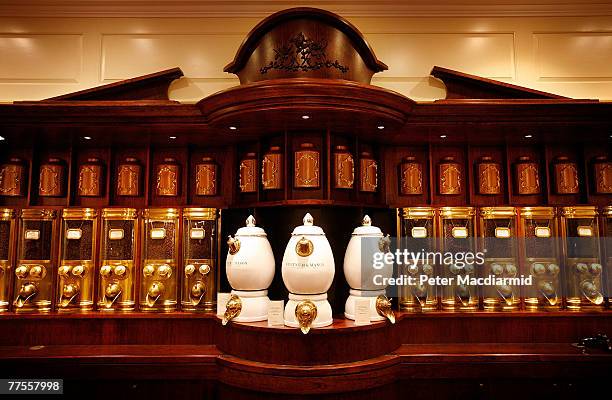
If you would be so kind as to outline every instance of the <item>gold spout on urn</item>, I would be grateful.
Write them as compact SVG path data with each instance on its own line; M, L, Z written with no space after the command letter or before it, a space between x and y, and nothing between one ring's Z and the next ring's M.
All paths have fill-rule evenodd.
M312 323L316 319L317 315L317 307L311 300L305 300L298 303L295 310L295 317L299 324L300 329L303 334L309 333Z
M396 320L395 315L392 310L392 304L390 300L384 295L379 295L376 299L376 309L377 313L383 317L387 318L394 325Z
M242 302L239 296L232 294L230 298L227 303L225 312L222 321L222 325L226 326L225 325L233 319L239 315L242 309Z

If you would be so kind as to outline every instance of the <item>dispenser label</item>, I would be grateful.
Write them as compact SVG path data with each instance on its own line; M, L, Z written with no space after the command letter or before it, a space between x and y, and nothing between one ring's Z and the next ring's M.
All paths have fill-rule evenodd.
M498 238L510 238L511 236L511 229L507 227L496 227L495 230L495 237Z
M204 239L205 235L205 230L202 228L191 228L190 231L190 238L193 239Z
M80 229L67 229L66 234L66 238L69 240L76 240L81 239L82 235L82 230Z
M427 228L425 227L413 227L411 230L411 236L414 238L426 238L427 236Z
M108 238L111 240L120 240L124 238L124 230L122 229L110 229L108 233Z
M578 226L577 229L577 233L579 237L592 237L593 235L593 230L591 226Z
M535 230L535 236L539 238L548 238L551 236L551 232L549 227L536 227Z
M152 228L150 232L150 238L153 239L164 239L166 236L166 232L165 228Z
M26 230L24 236L26 240L39 240L40 236L40 231L38 230Z
M466 227L456 227L452 228L452 236L455 238L467 238L468 236L468 231Z

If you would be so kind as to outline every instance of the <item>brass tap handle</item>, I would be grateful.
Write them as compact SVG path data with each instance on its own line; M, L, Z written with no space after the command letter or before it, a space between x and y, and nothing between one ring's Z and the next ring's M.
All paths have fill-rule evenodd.
M16 277L20 279L24 279L27 275L28 274L28 270L27 266L21 265L15 269L15 273Z
M84 266L82 265L77 265L73 267L71 273L76 277L84 277L86 272L86 270Z
M308 300L303 300L297 304L295 311L295 317L299 324L301 332L306 335L310 331L312 323L313 323L317 316L317 307L312 301Z
M376 302L375 304L377 313L381 316L386 318L393 324L395 324L395 315L392 310L392 305L390 300L384 295L380 295L376 297Z
M156 281L152 283L147 292L146 298L145 300L148 307L154 307L155 304L163 294L165 290L165 286L160 282Z
M199 281L196 281L191 288L190 292L190 296L191 302L193 306L197 306L200 303L204 296L206 292L206 288L203 282Z
M314 245L312 241L308 239L304 236L302 236L302 238L298 240L295 249L296 254L301 257L307 257L311 255L313 253L314 249Z
M120 296L122 292L120 285L116 282L112 282L107 285L105 289L104 305L107 309L111 308L114 303Z
M240 249L240 244L241 246L240 240L229 235L228 238L227 243L229 247L229 253L232 255L237 254Z
M13 305L17 307L17 308L21 308L25 305L28 300L37 294L37 290L36 286L32 283L29 282L22 285L14 302Z
M232 294L226 305L226 309L222 321L222 325L226 326L225 325L233 319L239 315L242 309L242 303L240 297L234 294Z
M79 294L79 286L76 284L68 284L63 287L59 302L59 306L63 308L67 307Z
M30 268L29 272L29 276L32 278L37 279L41 279L45 277L46 273L46 268L43 267L45 266L39 265L35 265Z

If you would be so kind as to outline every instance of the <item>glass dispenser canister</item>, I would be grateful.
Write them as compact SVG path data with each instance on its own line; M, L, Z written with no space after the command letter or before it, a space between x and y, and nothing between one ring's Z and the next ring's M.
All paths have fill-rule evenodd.
M168 312L176 310L178 294L178 275L177 270L178 264L179 210L173 208L143 209L143 223L144 227L142 276L140 287L140 310L145 311L161 311Z
M218 226L217 210L213 208L185 208L183 212L183 233L184 269L183 286L181 302L182 309L186 311L212 311L216 309L217 279L218 281L217 266Z
M517 195L532 195L540 193L540 186L539 167L537 162L531 160L530 156L521 156L515 164L515 182Z
M562 207L561 212L561 225L565 263L566 299L566 305L569 310L578 311L584 309L600 309L604 308L603 267L601 263L600 253L598 213L596 208L591 206L576 206L572 207Z
M501 169L500 164L494 161L492 157L488 156L483 156L477 164L476 168L478 183L478 192L482 195L497 195L501 193Z
M98 280L98 309L106 311L132 311L135 307L135 261L138 232L138 217L137 210L132 208L107 208L102 210L102 231L100 260L101 258L100 276Z
M126 157L124 161L118 166L117 181L117 196L140 196L141 191L142 167L136 158L132 157Z
M239 187L241 193L255 193L257 190L257 162L256 153L252 152L248 152L245 156L240 162L239 171Z
M579 193L579 182L577 164L569 159L567 156L558 156L553 162L552 166L555 188L555 193L562 195Z
M479 215L479 228L482 239L482 250L485 255L483 270L483 277L493 276L497 279L515 279L520 277L520 266L518 262L518 241L516 218L516 209L512 207L481 207ZM483 296L483 306L485 311L515 311L520 308L521 296L521 286L508 283L482 286Z
M21 158L13 157L8 162L1 165L0 168L0 195L5 196L10 196L15 197L20 196L24 196L27 188L26 164Z
M599 156L595 158L593 165L594 185L595 193L600 194L612 194L612 162L605 156Z
M18 257L14 283L14 299L13 304L15 312L50 312L52 307L54 292L53 286L56 260L56 254L53 244L57 243L56 220L56 211L45 209L24 209L21 213L21 219L18 242Z
M420 284L419 277L425 275L433 279L437 274L435 260L422 258L416 263L398 265L400 275L414 276L417 282L413 285L406 284L399 287L399 301L400 309L411 312L436 310L438 306L437 287L426 282ZM401 217L400 250L407 249L411 251L418 249L428 253L436 252L436 238L437 234L435 222L436 210L431 207L412 207L399 210Z
M559 310L562 305L562 298L561 275L558 240L558 226L557 215L553 207L521 207L519 211L519 217L522 241L521 250L521 262L526 272L532 276L533 281L532 285L524 287L524 303L526 311L551 310Z
M443 157L443 159L438 165L439 182L438 191L440 195L458 195L462 193L463 187L461 169L460 165L453 156Z
M299 188L320 188L320 152L314 148L314 144L310 143L302 143L297 151L295 151L295 156L294 187Z
M179 196L180 190L180 183L181 177L180 172L180 166L175 158L169 157L165 157L162 164L157 165L156 176L156 192L158 196L170 197Z
M88 197L99 197L103 195L103 182L104 167L101 160L98 158L93 157L87 159L87 162L81 165L79 171L79 175L78 192L79 196Z
M12 280L14 251L13 250L15 242L15 211L12 209L2 208L0 211L0 312L4 312L8 311L10 302L10 292Z
M265 153L262 160L262 186L264 190L277 190L283 188L283 156L280 146L271 146L268 152Z
M360 159L360 169L359 190L363 192L376 192L378 185L378 164L370 152L362 152Z
M403 195L419 195L423 194L423 176L422 165L412 156L407 156L402 161L400 165L400 193Z
M57 310L62 311L89 311L93 309L94 297L95 258L94 257L97 240L98 213L95 209L84 208L82 209L65 209L63 212L61 236L62 246L58 271L57 290Z
M605 280L607 283L604 288L605 292L604 295L607 299L608 307L612 307L612 206L608 206L603 208L601 213L602 217L604 237L602 243L603 243L605 267L606 271Z
M352 189L354 184L354 159L347 146L339 145L334 148L333 156L334 170L334 189Z
M441 235L441 252L448 252L452 254L465 253L475 253L476 249L475 234L475 222L476 210L471 207L442 207L439 211L439 224ZM478 286L463 282L466 277L479 277L479 264L464 262L457 261L443 265L443 277L452 278L451 284L441 286L441 295L442 309L449 311L477 311L479 306ZM461 277L462 281L457 278Z
M48 159L48 161L40 166L39 185L39 196L50 197L64 197L66 177L66 169L63 160L53 157Z
M218 176L218 165L212 157L203 157L201 161L196 166L196 195L201 196L216 196L218 191L217 174Z

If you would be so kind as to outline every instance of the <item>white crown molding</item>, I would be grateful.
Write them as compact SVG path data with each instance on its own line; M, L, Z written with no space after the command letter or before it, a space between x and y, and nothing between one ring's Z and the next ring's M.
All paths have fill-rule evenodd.
M0 17L256 17L260 18L282 9L298 6L306 6L322 8L335 12L347 17L363 17L367 16L386 17L446 17L519 16L523 17L552 16L612 16L612 0L587 0L577 1L545 0L529 3L518 2L514 0L424 0L400 1L381 0L377 1L354 0L306 1L296 2L276 0L234 0L228 1L208 0L35 0L0 0Z

